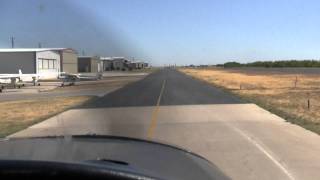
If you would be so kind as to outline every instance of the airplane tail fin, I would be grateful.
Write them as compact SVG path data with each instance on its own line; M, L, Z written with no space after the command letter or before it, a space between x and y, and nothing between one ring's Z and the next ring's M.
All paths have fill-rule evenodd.
M19 79L22 80L22 74L23 76L21 69L19 69Z

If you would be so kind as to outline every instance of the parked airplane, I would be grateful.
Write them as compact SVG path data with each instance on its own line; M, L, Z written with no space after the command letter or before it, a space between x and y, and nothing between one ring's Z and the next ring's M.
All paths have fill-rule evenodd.
M74 85L76 81L79 81L80 80L77 74L74 74L62 72L60 74L59 72L58 79L62 80L62 84L61 85L62 87L65 86L65 83L69 83L69 85Z
M63 72L61 73L59 73L58 79L62 80L62 82L61 86L65 86L65 83L69 83L69 85L75 85L75 82L80 81L84 81L97 80L102 79L102 73L97 73L95 76L83 74L75 74Z
M40 78L40 75L36 74L23 74L20 68L18 74L0 74L0 93L5 87L6 86L11 86L15 88L17 87L20 88L20 87L25 85L25 83L32 82L34 86L38 85L39 87L40 83L38 82Z
M10 86L14 88L18 87L19 89L21 86L25 86L25 83L31 82L35 87L36 85L40 86L39 80L44 76L46 75L44 74L23 74L21 70L19 68L19 73L17 74L0 74L0 93L6 86ZM102 73L97 73L95 76L83 74L75 74L63 72L59 72L58 75L58 79L62 80L62 82L61 86L63 86L67 83L69 83L69 85L74 85L76 81L87 80L98 80L102 78Z

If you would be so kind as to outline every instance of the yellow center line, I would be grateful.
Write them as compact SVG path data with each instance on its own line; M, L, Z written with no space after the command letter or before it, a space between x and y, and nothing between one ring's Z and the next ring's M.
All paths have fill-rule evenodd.
M157 119L160 106L161 98L165 87L166 81L166 79L165 79L162 84L162 85L159 97L158 98L156 106L153 111L151 121L151 123L147 133L147 137L151 139L153 138L155 128L156 128L157 123Z

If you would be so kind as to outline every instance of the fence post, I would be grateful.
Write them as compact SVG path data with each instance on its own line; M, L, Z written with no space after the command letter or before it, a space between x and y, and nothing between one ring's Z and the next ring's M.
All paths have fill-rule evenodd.
M310 100L308 98L307 102L308 110L310 110Z
M294 88L296 88L297 87L298 77L296 76L294 84Z

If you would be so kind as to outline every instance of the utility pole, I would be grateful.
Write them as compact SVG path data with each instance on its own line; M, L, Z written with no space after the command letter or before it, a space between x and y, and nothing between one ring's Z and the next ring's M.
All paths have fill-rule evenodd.
M11 42L11 47L14 48L14 42L15 38L12 36L11 38L10 36Z

